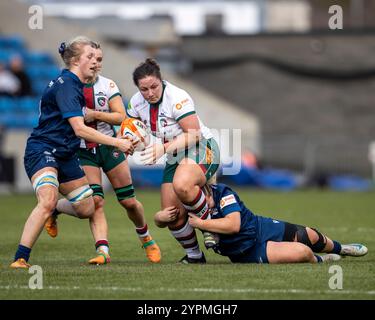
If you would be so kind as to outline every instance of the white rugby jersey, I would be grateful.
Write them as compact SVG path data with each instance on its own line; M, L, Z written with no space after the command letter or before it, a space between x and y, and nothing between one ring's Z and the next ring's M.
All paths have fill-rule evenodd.
M184 132L179 123L177 122L185 117L196 113L193 100L187 92L177 87L166 81L162 81L165 86L162 98L162 102L157 106L151 105L143 97L141 93L137 92L131 99L126 109L128 117L137 118L144 122L146 126L150 128L153 135L164 140L165 142L170 141ZM201 132L203 137L206 139L212 138L212 133L202 122L198 116Z
M115 82L109 79L99 75L95 83L85 85L84 89L83 91L86 103L86 108L88 108L97 111L106 112L110 112L109 101L116 96L121 95L119 90ZM93 128L106 135L113 136L115 135L115 131L112 125L108 123L100 121L94 121L89 123L86 123L86 125ZM98 146L98 143L88 142L81 138L81 148L92 148Z

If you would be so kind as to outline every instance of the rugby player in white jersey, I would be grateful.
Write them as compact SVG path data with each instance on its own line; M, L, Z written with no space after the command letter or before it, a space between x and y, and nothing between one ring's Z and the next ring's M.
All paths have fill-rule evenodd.
M156 143L147 147L141 158L144 164L150 165L155 163L166 153L167 158L161 189L161 204L162 208L178 218L166 223L172 234L185 250L186 254L180 261L184 263L205 263L205 257L199 246L194 229L189 225L187 212L198 215L201 219L210 219L210 212L202 188L210 178L214 176L218 168L220 160L219 148L211 132L202 122L196 113L194 102L187 92L162 79L160 68L156 61L152 59L147 59L133 71L133 80L139 91L131 99L127 109L128 116L140 119L150 128L152 134L161 139L162 143ZM215 246L216 242L213 234L209 232L203 232L206 247L211 248Z

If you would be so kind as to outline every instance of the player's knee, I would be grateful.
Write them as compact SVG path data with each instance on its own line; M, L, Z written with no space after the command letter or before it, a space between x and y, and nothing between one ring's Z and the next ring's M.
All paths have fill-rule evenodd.
M44 194L39 196L39 201L38 205L42 210L43 214L45 214L47 219L50 216L56 207L58 199L58 194L52 189L42 193Z
M75 210L77 214L77 217L81 219L85 219L89 218L93 216L95 211L95 206L94 201L92 197L90 197L85 199L84 199L77 203L73 204Z
M314 255L312 251L309 247L305 246L304 247L302 250L301 255L304 262L309 262L313 260L314 259Z
M100 209L104 207L105 200L100 196L93 196L94 203L95 207L95 210Z
M317 252L322 252L324 249L327 243L327 239L326 236L321 233L316 229L312 228L308 228L306 229L310 229L312 234L314 235L314 241L311 241L312 243L311 247L312 251Z
M319 238L319 235L312 229L308 227L306 227L306 231L309 239L312 245L318 242Z
M120 203L127 211L131 211L132 212L138 209L138 208L140 204L138 201L135 197L131 197L133 198L124 199L120 201Z
M182 196L188 194L190 190L191 190L193 186L192 186L190 181L184 177L179 177L178 179L174 179L173 182L173 187L175 192L178 196Z
M95 208L94 200L92 196L93 192L92 188L88 185L84 185L72 191L65 196L70 201L74 208L76 212L78 217L82 219L90 218L94 214Z
M297 251L296 253L298 257L298 261L303 262L311 262L314 256L312 250L307 246L303 244L300 244L296 250Z

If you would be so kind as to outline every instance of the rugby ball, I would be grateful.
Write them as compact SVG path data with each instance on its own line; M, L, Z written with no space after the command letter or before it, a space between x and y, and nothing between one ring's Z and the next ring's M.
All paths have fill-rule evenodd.
M120 134L122 138L130 137L136 140L137 141L139 141L136 147L135 146L135 151L143 151L150 142L150 136L149 131L147 127L143 122L138 119L130 118L126 118L121 124L120 130Z

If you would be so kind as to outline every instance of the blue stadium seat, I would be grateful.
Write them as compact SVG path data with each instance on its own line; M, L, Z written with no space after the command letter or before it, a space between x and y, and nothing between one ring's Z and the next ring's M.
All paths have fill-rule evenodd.
M0 36L0 48L3 49L9 48L12 49L22 50L25 48L25 44L23 38L20 36L16 35L13 35L9 36Z
M10 60L13 56L18 55L22 56L23 55L23 51L14 49L6 49L0 48L0 61L5 64L8 65L8 64Z
M17 104L17 111L23 112L27 112L38 113L39 105L39 100L38 98L28 97L22 97L24 98L19 98Z
M0 114L0 124L1 124L8 128L17 129L30 129L34 127L38 124L38 116L33 113L31 114Z
M14 98L6 97L0 97L0 113L5 113L16 109L16 101Z
M42 68L38 66L29 66L26 68L26 72L28 75L32 80L33 81L43 78L43 68Z
M40 97L48 85L49 84L49 80L45 80L41 79L43 80L36 80L32 82L32 85L33 91L37 97Z
M44 82L49 82L49 80L52 80L56 78L61 72L61 71L58 67L49 65L47 66L31 66L27 67L26 71L29 76L29 77L33 79L33 81L44 80Z
M60 75L61 71L60 68L59 68L55 66L49 66L44 69L43 74L44 79L48 80L52 80L56 78Z
M55 64L54 60L51 55L45 52L41 52L31 51L25 56L25 60L27 64L34 65L53 65Z

